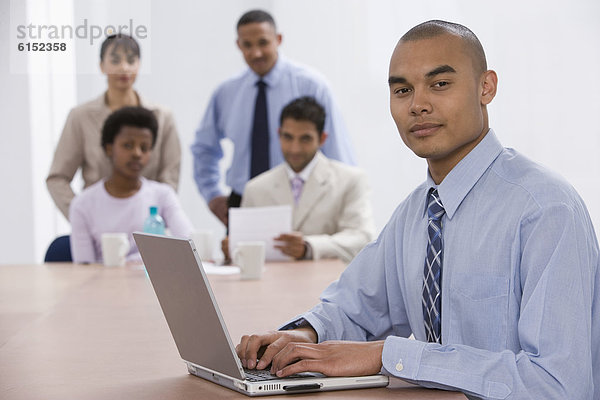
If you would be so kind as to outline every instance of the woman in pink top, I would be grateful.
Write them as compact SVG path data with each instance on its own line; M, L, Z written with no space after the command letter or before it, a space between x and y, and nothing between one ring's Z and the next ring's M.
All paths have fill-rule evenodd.
M112 173L106 178L92 185L75 197L70 207L69 217L72 226L71 247L73 261L79 263L102 262L101 245L101 234L112 232L125 232L129 234L131 246L128 259L139 259L139 254L130 233L142 230L144 221L149 214L149 206L156 206L168 229L174 236L189 237L193 228L181 207L172 186L143 178L141 173L151 156L156 140L158 128L157 120L152 112L142 107L124 107L112 113L106 120L102 129L101 145L112 166Z

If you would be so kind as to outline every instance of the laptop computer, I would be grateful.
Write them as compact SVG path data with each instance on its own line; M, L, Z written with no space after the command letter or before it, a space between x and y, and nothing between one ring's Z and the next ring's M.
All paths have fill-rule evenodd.
M245 370L242 366L230 337L197 252L192 240L138 233L133 234L148 274L181 357L187 365L189 373L250 396L258 396L278 394L323 391L387 386L389 381L387 376L379 375L352 377L329 377L316 373L303 373L291 378L279 378L265 371ZM264 373L267 377L257 378L252 376L256 373Z

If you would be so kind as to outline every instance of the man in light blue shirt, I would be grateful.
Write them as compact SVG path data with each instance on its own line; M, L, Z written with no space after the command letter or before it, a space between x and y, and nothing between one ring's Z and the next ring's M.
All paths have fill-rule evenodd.
M243 337L236 350L245 366L264 368L272 361L271 370L281 377L301 371L316 371L331 375L365 375L380 371L427 387L461 391L471 398L500 399L600 399L599 251L594 229L582 199L568 183L513 150L502 147L488 123L487 106L496 95L497 75L487 68L483 48L473 33L463 26L441 21L430 21L414 27L401 38L391 58L389 78L391 112L404 143L428 163L427 181L412 192L399 206L376 241L364 247L340 278L323 292L320 304L277 331ZM425 257L434 245L428 245L428 198L434 189L444 211L441 218L441 275L438 281L441 292L440 342L428 341L424 276ZM256 360L259 347L268 346L257 364Z
M271 168L283 162L283 158L278 140L278 119L282 108L292 100L301 96L313 96L326 110L325 130L330 135L322 150L326 156L349 164L354 164L354 156L348 133L325 80L317 73L292 63L277 53L282 37L276 30L275 22L269 13L259 10L252 10L242 15L237 26L238 37L237 43L249 68L241 74L221 84L213 94L203 119L196 133L196 139L191 148L194 158L194 176L199 190L208 203L211 211L226 225L228 206L239 206L246 182L250 179L252 126L258 89L257 82L261 79L266 85L266 109L268 118L269 156ZM219 187L220 174L218 162L223 156L220 140L228 138L235 144L231 165L226 175L226 182L232 189L231 196L226 196Z

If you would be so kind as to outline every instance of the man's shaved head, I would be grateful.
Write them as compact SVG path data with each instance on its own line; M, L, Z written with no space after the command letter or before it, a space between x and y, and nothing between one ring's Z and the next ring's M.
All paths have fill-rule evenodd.
M440 20L431 20L420 24L412 28L400 38L400 42L407 42L433 38L440 35L449 34L460 37L464 43L473 60L474 67L477 73L482 73L487 70L487 64L484 50L477 36L468 28L462 25Z

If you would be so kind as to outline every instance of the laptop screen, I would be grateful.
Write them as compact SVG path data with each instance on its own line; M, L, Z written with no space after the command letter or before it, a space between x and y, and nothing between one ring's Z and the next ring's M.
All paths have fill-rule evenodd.
M133 233L134 237L151 281L181 357L185 360L232 377L243 379L242 367L237 357L200 260L192 241L187 239L181 239L137 233Z

